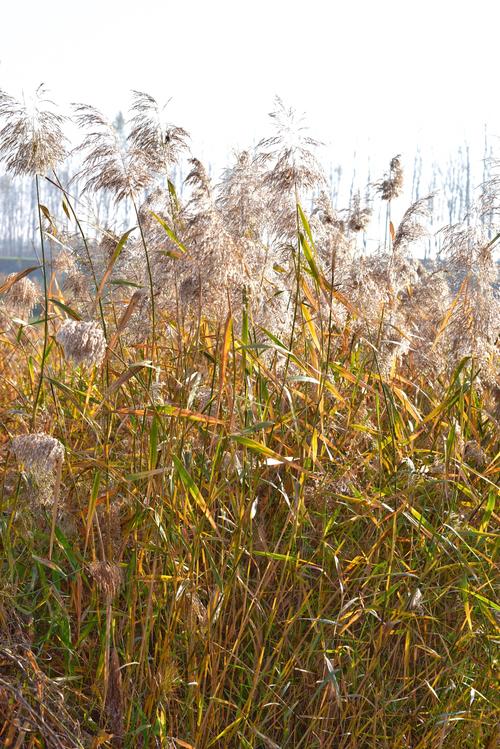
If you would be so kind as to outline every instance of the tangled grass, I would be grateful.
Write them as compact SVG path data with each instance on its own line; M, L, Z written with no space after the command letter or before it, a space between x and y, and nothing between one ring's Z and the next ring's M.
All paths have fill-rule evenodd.
M44 294L26 293L26 274L9 277L2 286L0 382L1 445L0 544L0 740L5 747L76 749L91 747L195 747L388 749L495 748L498 740L497 652L499 611L496 572L499 462L498 301L494 292L493 240L482 225L448 228L445 248L448 264L427 270L410 259L408 245L420 237L424 202L412 207L375 257L359 256L355 239L370 217L368 207L338 216L322 195L309 221L301 208L302 190L322 185L302 124L291 139L292 112L283 108L272 115L287 122L256 156L242 154L217 190L198 161L191 161L191 199L182 206L170 180L139 199L136 186L148 183L186 147L186 132L170 124L162 131L155 101L135 94L129 156L119 161L110 129L93 109L91 121L106 129L103 150L95 133L86 178L104 189L109 176L118 201L127 196L136 203L137 229L118 236L106 229L97 242L85 234L68 190L61 185L61 197L76 229L71 237L58 229L56 219L41 210L41 240L63 248L53 265L43 262ZM398 157L380 190L389 202L400 188L402 173Z

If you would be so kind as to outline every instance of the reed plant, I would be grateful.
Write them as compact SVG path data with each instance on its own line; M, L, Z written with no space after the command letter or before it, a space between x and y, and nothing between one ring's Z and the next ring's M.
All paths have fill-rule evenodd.
M442 261L428 268L413 259L412 246L424 234L428 201L412 205L373 256L360 253L358 238L366 229L372 207L355 200L350 210L336 213L326 195L314 141L281 102L273 114L279 130L237 158L215 186L200 162L191 155L187 199L180 200L169 171L188 148L184 129L160 123L162 110L150 96L134 93L128 142L120 144L107 120L90 107L77 108L78 123L85 128L82 174L87 190L111 190L117 200L134 200L137 227L118 232L110 226L89 233L78 215L83 208L49 168L74 234L58 229L58 220L39 204L41 238L62 248L50 268L44 255L44 305L26 273L11 275L0 287L0 468L0 741L4 747L75 749L106 747L417 749L497 747L498 738L498 500L500 392L498 377L499 302L495 290L495 242L479 219L446 229ZM378 185L383 200L397 200L402 182L402 161L395 157L389 177ZM1 152L14 173L21 157L15 135ZM7 128L17 109L5 93L0 109Z

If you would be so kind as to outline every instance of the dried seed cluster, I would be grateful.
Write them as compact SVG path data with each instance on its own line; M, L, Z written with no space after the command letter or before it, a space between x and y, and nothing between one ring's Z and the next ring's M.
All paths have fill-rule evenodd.
M57 504L58 500L59 488L62 465L65 454L65 448L59 440L41 432L15 436L12 441L11 448L19 463L22 463L30 479L33 501L38 504L47 506Z
M94 321L88 322L69 320L62 325L56 335L56 339L61 345L64 351L65 357L77 364L83 364L87 366L100 365L103 361L106 350L106 341L100 325Z
M26 277L24 277L14 282L8 289L5 295L5 301L8 307L21 314L29 314L37 304L41 301L42 297L41 290L37 283ZM5 283L8 284L17 274L13 273L6 276Z
M106 561L98 561L89 562L88 569L98 588L105 598L111 601L115 598L119 591L122 583L123 577L121 569L117 564Z
M13 438L12 443L12 449L18 461L23 464L27 470L32 472L49 471L53 471L57 466L63 462L65 454L65 449L63 445L59 440L44 433L31 433L33 434L20 435Z
M404 175L401 163L400 155L391 158L389 173L387 177L379 183L376 186L383 200L390 201L396 198L401 194L403 187L403 181Z

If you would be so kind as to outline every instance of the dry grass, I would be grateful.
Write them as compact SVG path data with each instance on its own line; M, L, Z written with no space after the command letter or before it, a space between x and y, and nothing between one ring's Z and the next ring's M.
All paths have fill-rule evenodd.
M499 388L495 378L497 317L485 314L492 299L491 242L476 236L471 252L482 259L479 284L472 263L454 290L407 259L408 244L418 236L422 204L406 213L404 226L390 229L389 243L375 258L358 258L348 224L364 227L370 213L356 202L352 216L339 220L324 200L310 224L297 201L316 179L316 163L301 150L314 141L283 145L279 135L264 141L265 151L256 159L241 155L217 195L198 162L189 176L195 188L189 204L181 206L171 182L141 203L121 161L120 188L137 201L138 231L96 243L85 234L67 191L61 190L76 236L64 237L51 216L44 238L55 237L71 256L66 282L45 263L45 304L34 313L8 307L15 279L4 286L0 366L1 452L0 539L0 742L6 747L121 747L423 749L496 747L498 738L496 556L498 549ZM148 118L161 112L152 100L135 96L132 146L143 170L149 162L137 153L152 148L155 174L185 146L185 131L169 125L172 142ZM38 469L25 436L16 455L11 440L33 432L53 436L65 457ZM92 321L99 348L82 339L80 319ZM108 132L105 161L117 165ZM458 234L449 233L450 272ZM105 179L92 160L92 180Z

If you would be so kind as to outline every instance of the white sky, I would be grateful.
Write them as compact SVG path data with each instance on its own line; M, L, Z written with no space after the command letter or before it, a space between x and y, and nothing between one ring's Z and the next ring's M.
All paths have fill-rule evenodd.
M148 91L162 100L172 97L171 119L191 132L195 154L217 161L225 158L234 147L245 147L268 131L267 116L275 93L307 114L312 133L326 143L328 160L346 162L346 151L370 140L370 149L386 160L417 145L434 146L438 153L466 138L480 140L485 122L491 135L500 134L498 42L500 3L493 0L341 0L249 0L133 0L43 0L2 0L0 14L0 86L14 94L35 89L43 81L63 109L71 100L92 103L113 117L119 109L126 109L130 88Z

